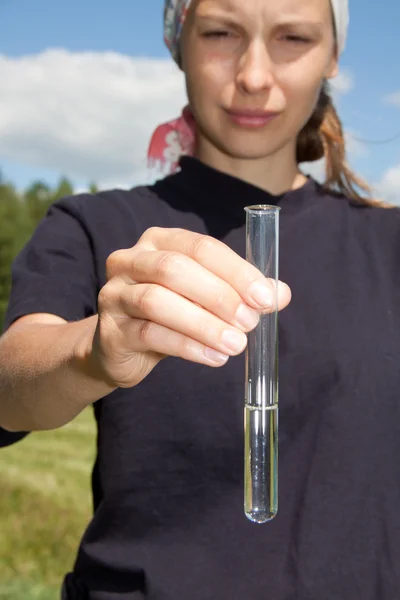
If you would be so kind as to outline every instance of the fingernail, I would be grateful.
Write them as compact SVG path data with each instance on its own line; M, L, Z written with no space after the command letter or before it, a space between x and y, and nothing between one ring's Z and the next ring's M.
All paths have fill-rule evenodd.
M243 304L240 304L237 311L235 315L235 319L238 325L242 327L246 330L252 330L258 323L260 319L259 313L255 310L250 308Z
M236 332L232 330L225 330L222 334L222 342L228 351L237 352L243 351L246 346L247 339L244 333Z
M259 281L255 281L250 288L250 293L253 299L259 306L264 308L273 306L274 300L274 296L272 291L268 284Z
M225 364L228 360L229 356L214 350L210 348L206 348L204 352L205 357L211 362L217 365L221 365Z

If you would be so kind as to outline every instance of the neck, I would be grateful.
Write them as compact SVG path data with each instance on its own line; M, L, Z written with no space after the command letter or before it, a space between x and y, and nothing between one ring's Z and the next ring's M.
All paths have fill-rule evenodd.
M298 189L306 183L307 179L300 170L296 161L295 154L296 150L294 144L288 145L272 155L258 159L246 159L233 157L225 154L206 140L198 137L195 157L205 164L224 173L231 175L275 195L280 195L289 190Z

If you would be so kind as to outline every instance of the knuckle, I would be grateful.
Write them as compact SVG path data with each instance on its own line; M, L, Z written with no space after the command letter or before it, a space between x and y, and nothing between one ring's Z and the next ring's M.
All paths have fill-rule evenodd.
M143 242L150 243L148 242L153 242L157 239L159 238L160 234L162 228L156 226L152 226L145 230L141 236L138 243Z
M189 338L185 336L181 336L177 342L177 354L183 358L190 357L193 353L193 341Z
M210 236L199 234L195 234L194 238L190 245L189 254L193 259L197 260L206 253L215 252L216 248L216 244L214 239Z
M109 281L100 291L98 297L98 307L100 312L109 311L118 301L120 294L120 282L114 278Z
M192 235L192 232L190 232L186 229L177 227L173 228L170 228L169 231L170 236L176 239L177 243L181 243L188 239L187 238L188 235Z
M176 275L177 271L182 268L182 259L181 255L177 252L170 251L161 254L158 258L155 265L157 278L163 280L168 280L172 278Z
M219 329L216 323L212 317L208 318L200 319L196 324L196 333L197 331L196 339L200 340L204 343L208 344L212 342L218 335Z
M155 286L146 286L143 290L138 296L135 301L141 313L145 315L150 316L155 313L160 302L160 295Z
M120 272L122 266L125 262L124 257L125 259L126 250L116 250L109 255L106 261L106 271L107 279L110 279Z
M138 339L140 343L146 346L151 344L152 336L154 332L154 323L147 321L142 321L138 327Z
M225 291L225 290L221 289L217 289L213 295L213 302L214 308L217 313L226 312L227 307L231 306L231 302L229 297Z

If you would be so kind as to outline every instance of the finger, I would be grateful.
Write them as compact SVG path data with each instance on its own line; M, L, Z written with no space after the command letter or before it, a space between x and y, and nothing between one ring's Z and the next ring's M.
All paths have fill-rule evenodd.
M132 248L116 250L109 255L106 261L106 280L109 282L114 279L119 279L128 284L136 283L135 282L131 275L133 270L135 251L135 247Z
M249 306L258 309L273 311L276 305L280 311L287 306L291 299L290 287L280 281L276 287L274 280L268 279L255 267L236 253L222 242L212 237L180 229L151 228L145 232L138 245L150 250L155 248L162 251L179 252L187 256L230 285Z
M255 328L259 321L260 315L258 310L249 307L245 304L240 296L227 282L221 279L185 255L177 252L141 251L137 250L135 254L134 265L134 278L137 283L152 283L160 285L169 289L199 305L223 320L247 332Z
M127 319L125 324L122 327L127 344L131 347L133 352L151 352L156 354L159 361L161 357L170 356L213 367L220 367L226 364L229 359L229 356L214 349L206 346L184 335L153 322L136 319Z
M119 294L119 311L117 305L115 308L119 314L123 313L129 317L153 322L177 332L219 352L232 356L240 354L245 348L247 344L247 337L244 332L230 325L204 309L176 293L161 286L150 284L138 284L133 286L125 285Z

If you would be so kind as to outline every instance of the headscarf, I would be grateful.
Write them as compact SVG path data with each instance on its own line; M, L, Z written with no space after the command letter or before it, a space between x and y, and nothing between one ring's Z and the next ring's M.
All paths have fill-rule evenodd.
M186 106L180 117L158 127L153 134L148 151L148 163L150 168L156 168L169 172L176 171L180 156L193 154L194 150L196 128L193 116L188 106ZM175 62L179 65L180 36L192 0L165 0L164 15L164 40ZM349 23L349 11L348 0L330 0L333 11L339 55L343 52L346 42Z

